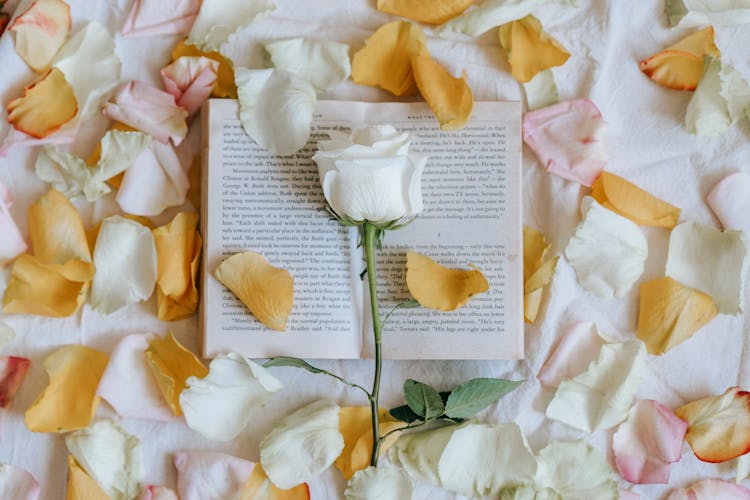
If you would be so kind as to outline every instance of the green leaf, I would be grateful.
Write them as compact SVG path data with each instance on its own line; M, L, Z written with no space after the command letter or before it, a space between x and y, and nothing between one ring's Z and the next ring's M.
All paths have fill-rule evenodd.
M403 405L389 410L390 415L399 420L405 422L409 424L418 420L421 420L421 417L411 410L408 405Z
M424 420L428 420L433 419L443 414L445 408L442 398L436 389L426 384L410 379L404 383L404 395L407 404L412 411Z
M419 302L415 299L411 299L409 300L401 303L396 306L396 308L401 309L409 309L416 308L420 307L420 306Z
M448 417L455 418L467 418L472 416L494 403L506 394L518 387L524 381L513 381L501 379L483 378L478 378L467 381L456 388L449 397L445 406L445 413Z
M301 368L316 374L327 373L326 371L313 366L301 359L290 357L281 356L269 359L263 366L267 368L274 367L292 367Z

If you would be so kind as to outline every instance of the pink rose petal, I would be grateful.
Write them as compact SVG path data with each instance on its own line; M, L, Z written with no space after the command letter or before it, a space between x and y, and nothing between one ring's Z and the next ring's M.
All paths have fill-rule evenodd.
M108 118L130 126L151 135L157 140L165 144L171 139L175 145L179 145L187 133L187 111L177 106L173 95L155 88L145 83L137 81L131 81L123 84L118 88L110 101L104 105L103 112Z
M26 251L27 245L11 216L10 212L10 208L13 202L13 199L10 193L4 185L0 182L0 265Z
M583 322L572 325L563 335L552 349L550 354L538 373L537 377L544 386L553 388L558 387L561 381L570 379L586 370L591 362L597 359L602 346L606 342L599 334L595 324L591 322Z
M255 463L226 454L215 452L177 452L174 456L174 462L178 473L177 488L180 500L223 500L235 497L240 491L249 478Z
M523 119L523 137L525 142L535 153L542 164L552 173L590 187L603 169L609 158L604 140L606 125L599 110L593 102L587 99L577 99L571 101L567 101L526 113Z
M26 358L11 356L2 356L0 359L0 408L7 408L10 404L14 396L24 379L30 364L30 360Z
M141 494L138 498L138 500L178 500L176 493L171 489L161 486L148 485L144 488Z
M620 500L640 500L641 498L640 494L630 491L621 489L619 492L620 496Z
M750 490L744 487L725 481L717 479L706 479L693 484L687 488L674 490L667 496L665 500L750 500Z
M161 74L166 91L174 96L177 104L188 112L188 116L192 116L212 92L217 76L219 65L217 61L204 57L192 57L182 56L161 70Z
M658 483L665 484L669 483L670 464L680 460L683 450L684 437L687 430L688 424L663 405L653 400L642 400L635 403L629 412L627 420L621 424L613 437L613 449L616 467L624 479L635 484Z
M201 0L135 0L133 6L121 32L122 36L145 36L185 34L189 32L200 9Z
M750 236L750 175L743 172L737 172L726 177L718 183L707 197L707 202L716 215L725 229L741 230Z
M0 464L0 499L25 500L36 500L39 496L40 488L37 482L31 474L25 470L15 466L7 464Z

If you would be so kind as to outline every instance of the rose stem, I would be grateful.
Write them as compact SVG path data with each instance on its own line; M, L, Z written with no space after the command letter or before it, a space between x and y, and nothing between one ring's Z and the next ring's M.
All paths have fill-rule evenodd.
M373 440L373 447L370 464L372 466L377 466L380 444L378 404L382 364L381 343L382 336L381 331L382 325L380 320L376 287L375 247L378 237L379 229L369 222L365 222L363 227L364 237L364 245L371 306L375 353L375 370L372 390L369 396L371 409Z

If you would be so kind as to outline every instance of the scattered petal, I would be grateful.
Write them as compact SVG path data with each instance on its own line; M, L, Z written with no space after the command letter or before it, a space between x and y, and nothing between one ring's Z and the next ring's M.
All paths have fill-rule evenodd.
M174 454L174 463L177 470L177 489L180 500L224 500L237 497L256 466L252 462L222 453L190 451L192 452L178 452Z
M703 461L715 463L729 460L750 452L750 392L742 391L737 387L731 387L720 396L710 396L689 403L675 410L675 415L688 422L688 428L686 438L697 458Z
M695 90L704 70L704 56L709 55L720 57L720 52L714 43L714 28L710 26L691 34L664 50L640 62L640 70L658 84L668 88L679 90Z
M157 285L158 316L161 321L171 321L190 316L198 306L198 294L196 286L196 280L200 258L202 240L197 230L198 214L193 212L181 212L168 224L153 230L158 263Z
M193 116L198 110L204 101L210 96L216 82L219 63L206 57L190 57L184 56L179 58L161 70L161 74L165 90L174 96L177 105L188 112L188 117Z
M472 0L377 0L377 8L379 11L429 24L441 24L463 13L474 1Z
M425 45L423 45L419 53L410 57L415 81L420 92L437 118L442 130L451 131L458 130L464 127L471 116L474 102L472 93L466 81L466 72L463 70L461 78L455 78L441 65L431 57Z
M727 0L719 2L707 2L703 0L666 0L666 12L672 27L688 27L699 26L708 24L722 26L750 23L750 0Z
M256 20L267 15L276 8L272 0L203 0L199 13L191 29L187 42L207 51L219 50L232 34Z
M501 490L499 495L498 500L560 500L560 495L550 488L540 489L533 485L523 485L519 486L512 486Z
M613 449L616 467L623 478L632 483L641 484L659 483L664 484L669 483L670 464L679 461L682 455L683 443L688 424L663 405L654 400L642 400L636 402L628 413L628 419L622 423L613 437Z
M718 499L725 500L746 500L750 499L750 490L742 486L734 484L730 482L718 479L705 479L692 484L691 487L673 490L664 500L714 500Z
M163 339L159 337L150 340L148 347L145 352L146 359L156 380L163 397L175 415L182 415L180 404L180 395L186 387L186 382L189 377L203 378L207 376L209 371L197 356L180 344L171 332L168 337Z
M559 93L552 70L546 70L540 72L532 79L527 83L523 84L524 91L526 95L527 103L529 111L553 105L559 101Z
M593 322L582 322L571 325L554 346L540 370L537 377L544 387L557 388L563 380L568 380L582 373L589 367L590 363L596 360L606 340L600 335L596 326Z
M550 247L543 234L531 228L523 226L524 268L524 318L526 322L535 322L541 303L543 287L551 281L557 263L558 257L548 260L545 264L543 260Z
M8 189L0 181L0 234L4 235L0 242L0 268L6 262L26 251L27 245L11 215L10 208L13 203L13 199Z
M59 69L53 67L32 84L24 88L23 95L9 102L7 107L8 121L16 129L35 138L44 138L55 132L68 122L72 120L78 111L78 104L73 89Z
M9 325L2 321L0 321L0 351L9 343L13 341L16 335L14 330Z
M373 442L372 428L368 428L356 441L352 449L349 464L349 469L354 472L367 468L370 464L372 456ZM379 422L379 427L380 435L385 435L391 433L388 437L381 442L378 456L382 457L387 451L396 441L402 432L398 431L404 427L404 422L397 421L388 415Z
M594 183L591 196L604 207L635 222L640 225L663 227L671 229L677 224L681 212L679 208L659 199L624 179L604 170Z
M539 73L554 67L563 65L568 59L570 55L559 43L543 31L541 23L533 14L500 26L498 33L500 44L505 52L511 67L511 73L516 80L522 83L528 82Z
M188 43L184 40L176 45L171 55L172 63L181 57L204 57L215 61L219 63L217 71L217 78L214 84L211 95L219 97L237 98L237 90L235 82L235 76L232 61L217 51L202 51L197 47Z
M736 484L739 484L750 476L750 454L745 454L737 458L736 463L736 478L735 480Z
M741 231L723 231L691 221L679 225L672 230L665 271L666 276L673 278L683 284L701 291L711 296L718 307L718 313L738 314L742 311L743 295L742 291L747 252L746 239Z
M411 499L413 492L413 484L403 470L387 465L382 465L378 467L369 467L356 473L348 483L344 495L346 500L370 500L393 499Z
M686 340L716 316L718 310L710 296L699 291L683 285L669 277L655 279L642 283L640 290L640 306L637 333L637 337L645 343L650 354L661 355L673 347Z
M93 423L90 427L73 432L65 438L66 446L75 459L81 466L113 500L125 500L134 498L140 492L140 484L144 475L144 469L140 441L134 436L128 434L113 421L105 419Z
M449 425L443 427L402 435L396 442L389 452L389 457L392 463L402 467L414 481L441 486L441 481L438 468L439 460L454 432L462 427L455 425Z
M318 400L281 419L276 426L263 440L260 445L260 461L268 476L278 488L289 489L307 481L334 463L344 447L344 440L339 430L339 406L330 401Z
M35 500L39 497L40 489L39 485L32 475L27 471L18 467L8 464L0 464L0 498L18 500Z
M641 341L634 339L626 342L606 344L602 346L598 359L590 364L586 371L569 380L562 381L546 411L547 417L567 424L573 427L588 432L611 428L625 419L646 368L647 353L645 347Z
M339 469L346 480L351 479L354 473L365 468L369 465L372 452L372 431L371 410L369 406L340 407L339 418L339 430L344 439L344 447L340 455L335 461L335 466ZM383 435L392 429L385 429L391 424L398 423L397 428L404 427L403 423L395 421L385 409L379 409L379 419L381 435ZM382 443L380 450L381 454L387 451L394 440L390 443ZM366 462L362 463L361 457L366 457ZM391 435L397 437L398 432Z
M537 8L551 1L576 6L576 0L484 0L475 8L467 11L443 24L440 29L441 33L458 32L474 37L482 34L491 29L525 17Z
M145 36L185 34L189 32L200 9L200 0L136 0L120 33L124 36Z
M351 66L349 58L349 46L344 43L301 38L295 38L270 42L264 46L274 67L297 75L309 81L315 88L319 92L327 91L348 78L351 73Z
M262 255L252 252L242 252L234 255L224 260L217 268L214 274L218 280L238 297L258 320L273 330L284 331L293 305L293 279L290 273L283 269L272 266Z
M26 426L33 432L65 432L86 427L90 424L99 402L96 392L100 380L108 361L108 355L82 345L67 345L58 349L44 359L43 366L49 375L50 383L25 413Z
M587 99L576 99L526 113L523 119L523 139L534 152L539 160L551 173L587 186L591 186L609 160L604 137L606 125L599 110L593 102Z
M295 153L307 144L310 134L313 112L317 98L311 83L297 75L278 69L253 70L239 67L235 72L240 111L240 119L247 134L260 146L273 154L286 156Z
M97 393L111 405L122 418L149 419L163 421L173 421L173 415L165 401L147 363L144 353L148 347L149 334L133 334L123 338L112 353L111 358L105 370L98 387Z
M143 488L143 490L137 500L178 500L177 494L171 489L163 486L158 486L150 485Z
M102 489L81 467L72 455L68 455L67 460L68 470L66 496L66 500L110 500L110 497Z
M0 408L9 408L15 394L21 386L30 365L30 360L26 358L13 356L0 356ZM0 494L0 498L3 498Z
M726 177L716 185L707 197L707 202L725 229L744 231L747 237L750 237L750 220L747 216L750 211L750 175L743 172L736 172Z
M13 24L7 29L15 33L15 47L19 56L36 72L44 72L49 68L55 56L70 34L71 25L70 6L62 0L37 0L24 12L15 18Z
M612 472L604 454L598 450L590 446L583 440L570 442L554 441L541 450L537 456L538 464L536 479L536 484L539 489L549 488L558 494L557 498L562 498L568 500L586 500L590 499L605 500L616 500L620 498L617 484L612 477Z
M359 84L378 86L397 96L413 95L418 91L412 68L412 57L420 54L424 49L426 42L424 34L419 26L405 21L393 21L382 26L365 41L365 46L353 55L352 62L352 80Z
M250 477L243 487L237 500L254 500L262 498L270 500L310 500L309 486L305 483L299 485L291 489L281 490L272 483L260 464L256 464L252 471Z
M473 295L489 291L489 283L480 270L472 266L471 270L450 269L442 266L428 257L412 251L407 251L407 287L414 298L424 307L444 311L451 311L463 307Z
M604 298L621 297L627 293L636 281L643 273L648 251L647 241L641 229L633 222L604 208L590 197L585 197L582 203L583 220L577 227L565 250L565 255L576 273L577 278L581 286L598 296Z

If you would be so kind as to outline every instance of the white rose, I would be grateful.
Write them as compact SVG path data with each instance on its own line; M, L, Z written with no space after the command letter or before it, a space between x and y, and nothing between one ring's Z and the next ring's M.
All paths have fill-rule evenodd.
M337 215L359 222L383 223L417 215L422 209L421 177L428 157L418 153L408 153L412 138L408 132L401 133L389 125L354 128L350 134L334 131L329 134L332 139L318 142L318 151L312 158L317 163L325 197L333 210Z

